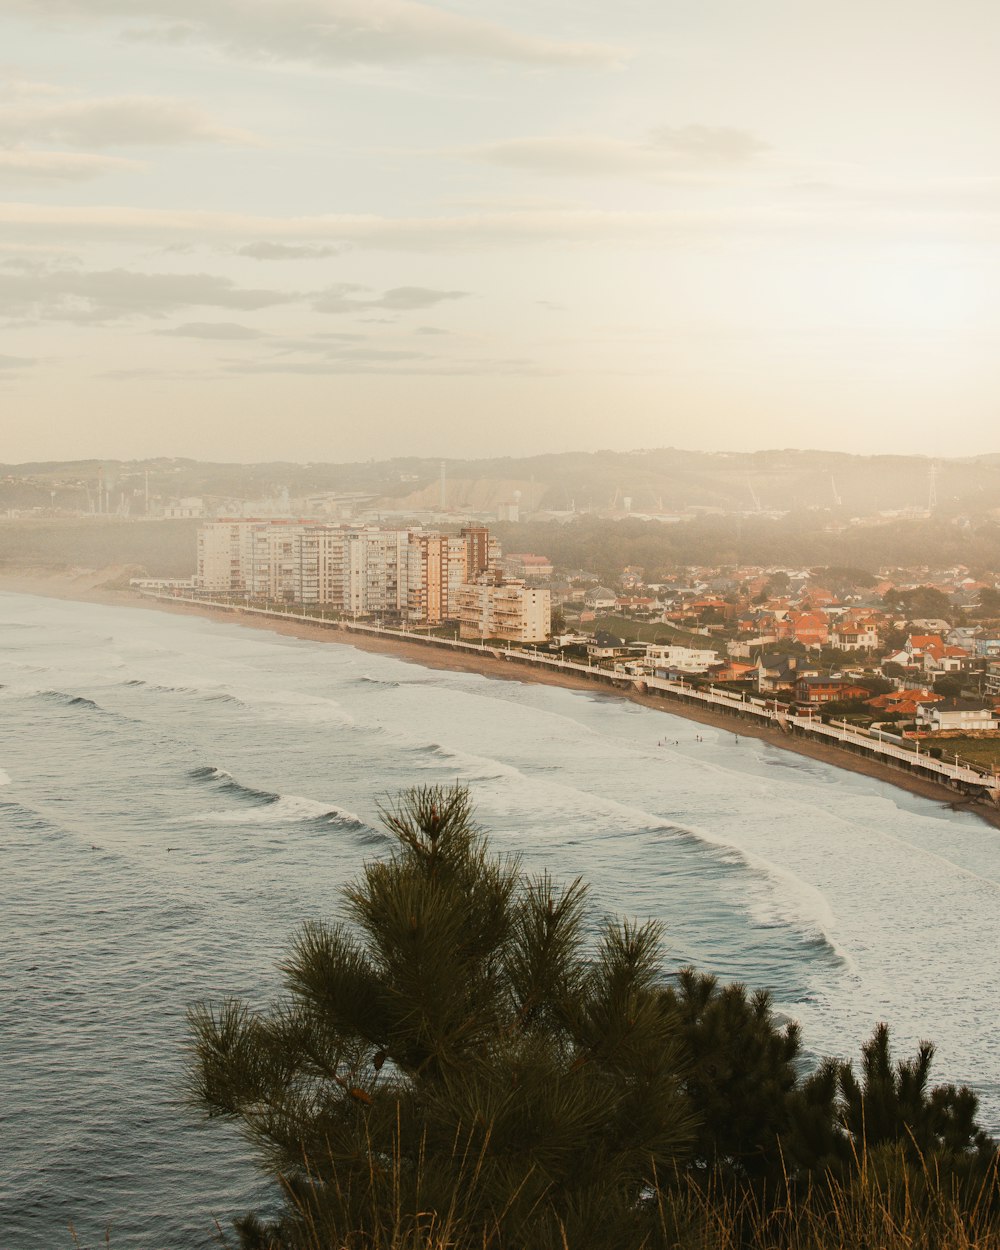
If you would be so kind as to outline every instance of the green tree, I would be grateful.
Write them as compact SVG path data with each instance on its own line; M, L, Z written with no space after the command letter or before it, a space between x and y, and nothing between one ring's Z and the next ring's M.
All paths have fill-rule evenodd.
M969 1088L950 1085L928 1088L934 1045L922 1041L914 1058L893 1062L887 1025L881 1022L862 1049L860 1080L849 1062L839 1065L842 1120L857 1145L870 1149L890 1144L901 1144L916 1162L935 1155L992 1157L997 1146L976 1123L977 1098Z
M285 1194L283 1211L270 1225L251 1215L236 1223L243 1247L282 1248L405 1240L430 1218L454 1222L477 1246L495 1234L510 1246L546 1248L569 1245L637 1246L652 1226L651 1193L690 1142L694 1126L678 1081L679 1048L671 1013L663 1010L658 926L605 923L593 945L586 938L585 888L578 880L560 891L547 877L527 878L516 861L494 859L472 821L467 790L434 788L413 789L381 814L397 845L391 859L369 863L343 895L348 925L306 925L284 969L288 997L262 1014L237 1001L193 1010L192 1091L198 1106L240 1123Z
M979 592L978 599L979 606L983 613L992 616L1000 616L1000 589L993 587L982 587Z
M794 1021L782 1025L774 1019L770 995L762 989L751 993L739 982L720 987L716 979L685 968L665 994L665 1006L676 1022L684 1048L683 1081L698 1126L692 1152L694 1164L712 1185L766 1185L775 1196L787 1175L818 1170L844 1158L846 1141L839 1127L836 1100L838 1085L835 1065L823 1064L811 1077L800 1079L800 1032Z

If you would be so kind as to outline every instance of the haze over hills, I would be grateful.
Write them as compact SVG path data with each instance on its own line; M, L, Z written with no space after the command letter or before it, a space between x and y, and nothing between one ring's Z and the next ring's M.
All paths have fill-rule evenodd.
M132 514L144 512L147 486L151 500L199 496L210 510L232 500L255 500L285 492L292 501L327 492L351 492L367 495L377 507L435 509L484 511L518 498L523 512L626 512L660 515L700 508L744 512L826 509L847 517L889 510L926 509L933 500L944 513L970 512L979 515L1000 507L1000 454L932 461L920 455L868 456L793 449L738 453L707 453L666 448L628 452L598 451L473 460L414 458L348 463L212 463L183 459L55 461L0 466L0 510L44 508L91 510L99 481L134 500ZM441 465L445 463L446 481L442 494Z

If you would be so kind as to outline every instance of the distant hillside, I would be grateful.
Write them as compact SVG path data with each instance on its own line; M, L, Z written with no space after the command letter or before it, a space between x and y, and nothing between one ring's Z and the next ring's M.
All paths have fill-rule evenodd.
M624 453L608 451L446 462L447 507L485 511L520 494L523 510L624 510L626 498L635 513L670 512L696 507L734 511L830 509L845 517L927 506L931 491L931 460L915 456L862 456L816 451L778 450L749 453L704 453L665 448ZM271 497L286 489L293 499L326 492L360 492L374 496L387 506L439 507L441 460L407 458L348 464L221 464L175 459L123 462L58 462L0 466L0 509L49 506L87 507L88 491L92 499L101 470L114 499L128 495L133 516L142 512L147 484L152 500L196 495L215 502ZM934 487L939 509L945 515L967 511L980 515L1000 507L1000 453L972 458L936 460Z
M851 526L834 532L825 526L822 513L800 511L781 518L707 515L676 526L636 519L616 521L581 516L572 524L547 521L492 525L506 551L532 551L546 555L562 570L587 570L608 584L614 584L627 564L643 567L648 580L656 581L686 565L785 565L791 567L850 566L872 572L887 566L945 568L962 563L983 574L1000 571L1000 524L985 520L973 525L944 523L936 519L899 520L890 524ZM18 519L0 522L0 570L34 570L97 569L115 566L144 570L150 575L184 577L195 570L197 521L123 521L105 516L81 520Z

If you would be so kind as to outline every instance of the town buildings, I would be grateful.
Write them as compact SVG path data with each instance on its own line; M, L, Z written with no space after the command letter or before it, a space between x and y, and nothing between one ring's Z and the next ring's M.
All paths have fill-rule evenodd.
M468 636L524 642L545 641L552 628L549 590L527 586L523 579L505 579L500 572L501 549L486 527L468 526L457 535L411 529L325 523L309 520L261 519L216 520L201 527L198 534L196 588L202 592L324 608L358 617L432 627L454 620Z

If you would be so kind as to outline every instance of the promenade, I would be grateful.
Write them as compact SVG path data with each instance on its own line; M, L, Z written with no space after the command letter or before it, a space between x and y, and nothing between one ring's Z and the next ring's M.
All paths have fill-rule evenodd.
M887 740L881 733L856 729L839 723L824 723L811 714L790 713L774 701L758 695L739 695L726 691L693 687L685 682L628 674L622 666L606 668L555 657L532 649L432 636L413 630L406 630L273 607L259 607L207 598L142 591L143 597L243 616L262 618L411 644L462 654L470 658L479 655L529 669L574 676L622 692L630 690L697 710L698 706L733 718L735 732L740 721L774 729L791 738L811 740L947 787L968 797L1000 807L1000 777L960 761L951 762L930 755L915 742L910 746Z

